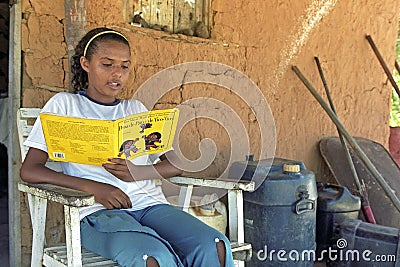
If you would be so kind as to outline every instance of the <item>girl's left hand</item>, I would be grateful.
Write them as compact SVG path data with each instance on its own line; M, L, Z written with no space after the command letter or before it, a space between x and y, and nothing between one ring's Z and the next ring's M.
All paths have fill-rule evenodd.
M126 182L130 182L135 181L135 177L131 174L134 173L136 168L138 167L128 160L117 158L109 158L108 161L112 163L104 163L102 166L109 172L121 180Z
M150 165L134 165L131 161L119 158L110 158L107 160L111 163L104 163L103 166L106 170L121 180L127 182L139 181L143 180L156 179L160 179L172 177L181 174L182 170L171 163L168 159L173 159L173 162L177 162L179 159L173 151L169 151L160 157L160 161L156 164Z

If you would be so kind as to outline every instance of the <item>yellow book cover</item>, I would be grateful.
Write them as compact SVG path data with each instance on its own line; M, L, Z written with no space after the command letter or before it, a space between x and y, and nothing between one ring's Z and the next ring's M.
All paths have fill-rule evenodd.
M55 161L71 162L94 165L101 165L107 162L107 158L113 158L117 157L130 159L147 154L159 153L171 149L175 133L179 115L179 110L175 108L171 109L157 110L136 114L115 120L106 120L78 118L57 115L46 113L41 113L40 117L48 151L49 158Z

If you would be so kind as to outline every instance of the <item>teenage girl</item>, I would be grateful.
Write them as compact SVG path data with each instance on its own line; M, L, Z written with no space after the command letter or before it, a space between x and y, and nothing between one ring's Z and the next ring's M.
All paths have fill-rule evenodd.
M21 180L32 183L49 183L87 192L95 195L96 205L80 208L82 246L89 250L118 262L122 266L204 266L234 266L229 242L224 235L192 216L168 204L159 186L155 185L155 179L166 178L179 175L183 172L170 162L176 162L177 157L173 150L163 154L155 154L138 157L130 161L117 158L111 158L101 166L62 162L63 173L57 173L44 166L48 158L46 143L42 132L40 118L35 123L32 131L25 144L30 147L21 169ZM119 32L106 28L97 28L88 32L77 45L72 62L73 85L75 93L58 93L49 100L41 111L74 117L114 120L128 115L147 111L146 107L137 100L121 100L117 98L118 93L123 89L128 79L131 65L130 45L126 37Z

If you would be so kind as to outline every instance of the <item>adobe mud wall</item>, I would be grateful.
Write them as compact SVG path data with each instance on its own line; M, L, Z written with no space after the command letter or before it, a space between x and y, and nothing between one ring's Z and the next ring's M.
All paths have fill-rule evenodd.
M315 55L320 59L334 100L339 118L352 135L369 138L387 146L389 130L388 123L390 105L391 87L383 71L365 38L370 33L386 61L391 64L395 59L395 46L398 28L398 17L400 2L387 0L375 1L323 1L289 0L271 1L217 0L211 1L210 12L211 39L204 39L135 27L126 23L126 1L110 1L106 4L92 0L87 0L87 27L104 26L114 27L124 33L130 39L132 50L132 78L129 85L121 95L122 99L132 97L141 85L154 74L177 64L195 61L209 61L228 65L247 76L260 89L262 96L252 93L238 96L234 85L226 87L201 83L181 85L161 95L155 90L139 96L150 104L155 98L155 108L161 108L181 105L189 114L202 114L208 111L216 117L191 120L178 136L183 155L192 160L200 158L199 141L208 137L213 140L217 149L209 165L199 174L217 177L225 171L231 157L230 153L236 143L228 139L236 134L220 121L221 106L210 104L210 99L215 99L238 114L249 142L249 150L243 149L242 159L249 153L255 154L255 159L273 156L274 138L276 142L275 156L304 161L307 167L315 172L318 180L325 180L323 163L318 150L318 141L325 136L337 135L335 126L290 68L296 64L325 99L324 91L314 60ZM23 102L23 107L41 107L55 93L68 90L68 64L65 40L65 28L64 1L46 1L32 0L23 2ZM268 123L267 128L270 132L263 138L258 123L268 121L253 112L259 107L263 97L271 109L274 124ZM61 240L63 235L59 233L60 217L51 215L48 233L53 243ZM22 222L24 251L28 256L30 247L30 226L27 208ZM212 68L206 70L206 76L215 74ZM223 122L229 125L230 117L222 117ZM223 80L230 73L218 73ZM205 145L204 153L213 145ZM268 151L261 150L261 145L265 145ZM195 102L190 101L202 97ZM53 213L57 215L57 207Z

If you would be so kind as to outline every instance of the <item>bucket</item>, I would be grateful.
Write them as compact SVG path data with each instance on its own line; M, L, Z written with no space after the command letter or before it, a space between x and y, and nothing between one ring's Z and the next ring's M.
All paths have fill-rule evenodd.
M334 236L334 231L336 227L347 219L357 219L361 208L361 201L359 197L352 195L346 187L339 185L327 183L326 184L320 183L317 185L318 190L316 228L317 256L324 255L328 249L333 247L336 243L336 238ZM324 249L325 253L323 254Z
M256 177L258 185L256 191L249 193L244 191L245 241L252 244L253 250L253 257L245 266L313 266L314 257L316 245L315 240L316 218L317 191L314 173L306 169L305 163L278 158L255 161L237 162L235 168L240 169L238 165L246 165L243 177L246 181L250 177ZM264 179L259 178L264 174Z
M227 213L226 206L221 202L219 202L220 206L220 212L216 209L211 212L203 210L199 205L199 204L203 196L192 196L189 211L189 213L203 222L208 225L226 235L227 221ZM167 200L171 205L178 206L178 196L168 196Z

